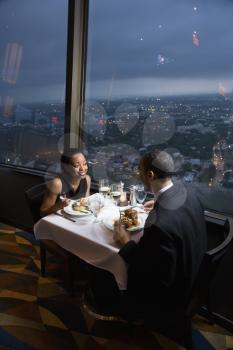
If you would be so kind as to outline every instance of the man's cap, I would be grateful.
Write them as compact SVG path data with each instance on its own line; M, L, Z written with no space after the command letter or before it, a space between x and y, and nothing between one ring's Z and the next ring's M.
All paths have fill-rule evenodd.
M176 174L178 172L175 170L175 166L173 158L170 154L165 151L159 151L157 150L156 152L152 152L152 154L151 154L153 159L152 162L153 167L162 175L164 175L171 176Z

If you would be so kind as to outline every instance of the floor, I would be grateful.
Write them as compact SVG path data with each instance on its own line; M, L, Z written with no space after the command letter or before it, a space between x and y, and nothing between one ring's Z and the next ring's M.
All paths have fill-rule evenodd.
M127 350L165 350L182 349L180 346L157 334L146 330L139 325L133 337L129 335L125 323L104 321L97 320L82 307L81 297L82 286L76 286L76 292L75 297L71 297L66 291L63 284L63 273L62 266L52 259L50 260L46 278L40 277L40 270L39 247L31 234L0 223L0 350L14 349L27 350L38 349L45 350L50 349L63 350L117 350L123 348ZM210 325L202 317L197 317L194 321L194 334L195 350L208 350L215 349L220 350L233 349L233 337L230 333L219 327Z

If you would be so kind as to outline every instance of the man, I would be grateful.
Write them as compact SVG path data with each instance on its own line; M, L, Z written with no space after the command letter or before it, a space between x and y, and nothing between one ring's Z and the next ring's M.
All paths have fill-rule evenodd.
M157 317L160 322L161 317L174 313L180 308L184 308L188 296L206 249L206 231L203 207L194 193L179 182L173 183L171 177L174 173L174 164L171 156L163 151L156 150L143 156L139 166L139 175L147 191L154 192L156 200L149 214L145 224L143 236L138 243L132 240L130 233L125 230L124 226L120 224L115 227L116 231L115 239L122 245L119 253L128 265L127 307L137 314L147 317ZM152 203L148 203L145 207L149 207Z

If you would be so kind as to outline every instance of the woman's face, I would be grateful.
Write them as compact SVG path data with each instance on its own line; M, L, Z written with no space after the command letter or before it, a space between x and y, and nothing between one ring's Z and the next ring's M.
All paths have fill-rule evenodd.
M83 154L81 153L77 153L71 157L70 164L72 168L71 171L74 176L83 177L87 174L88 168L87 162Z

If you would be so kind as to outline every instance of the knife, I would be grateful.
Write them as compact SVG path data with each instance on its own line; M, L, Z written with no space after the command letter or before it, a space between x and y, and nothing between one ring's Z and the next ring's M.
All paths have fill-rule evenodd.
M69 217L64 215L64 214L56 212L54 214L62 217L70 221L75 222L77 221Z

